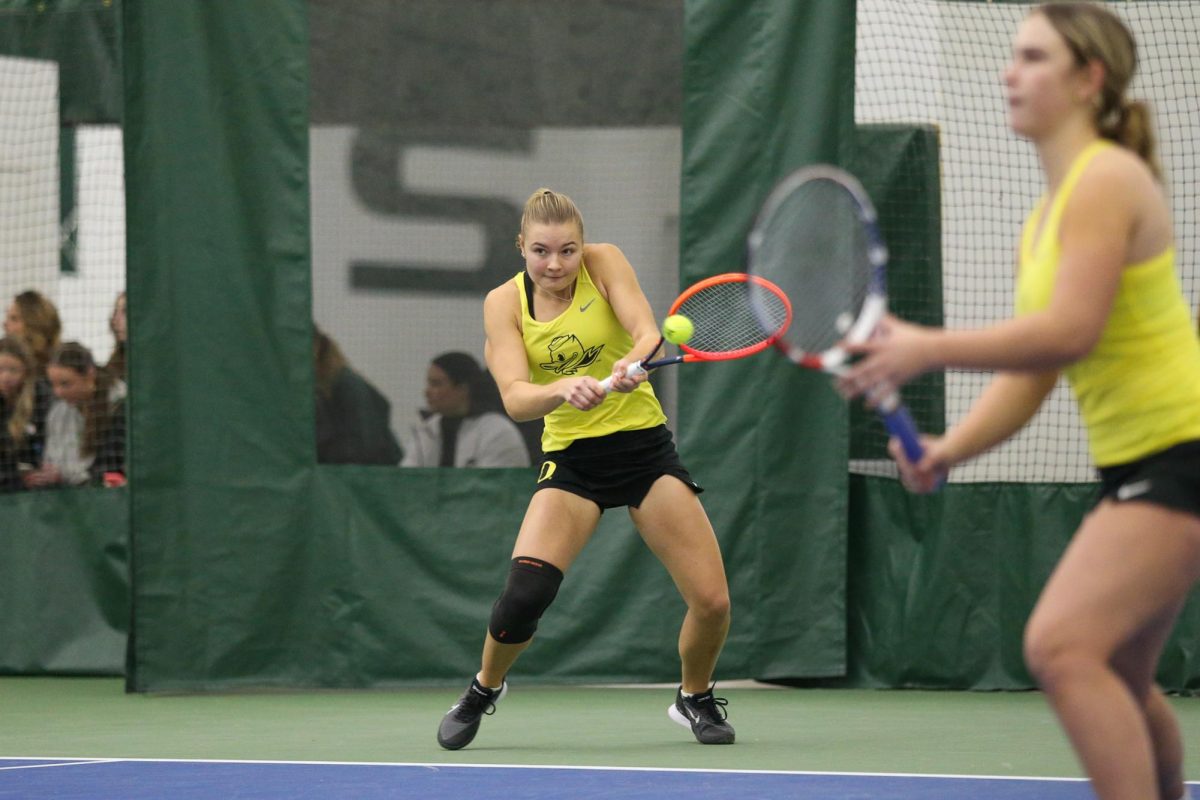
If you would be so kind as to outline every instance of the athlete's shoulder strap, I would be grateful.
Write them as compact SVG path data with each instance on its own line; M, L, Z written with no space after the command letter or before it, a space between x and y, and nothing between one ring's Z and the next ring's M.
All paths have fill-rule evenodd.
M525 294L527 311L530 317L534 319L534 286L531 277L527 271L522 271L524 294Z

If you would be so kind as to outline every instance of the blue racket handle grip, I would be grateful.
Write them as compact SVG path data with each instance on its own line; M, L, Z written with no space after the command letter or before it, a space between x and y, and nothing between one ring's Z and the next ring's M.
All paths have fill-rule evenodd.
M628 377L635 377L646 372L643 368L640 361L636 361L627 366L625 375ZM610 392L613 376L610 375L600 381L600 387L606 394Z
M917 427L907 407L898 403L892 410L881 413L884 424L890 436L897 438L901 442L906 458L913 463L919 462L924 455L924 449L920 443Z

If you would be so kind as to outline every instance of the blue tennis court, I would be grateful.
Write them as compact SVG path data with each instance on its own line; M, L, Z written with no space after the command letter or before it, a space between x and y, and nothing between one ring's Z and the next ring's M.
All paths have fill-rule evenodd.
M523 687L488 721L472 747L444 752L434 741L436 722L457 693L451 688L384 692L275 692L144 697L124 694L117 679L0 678L0 800L59 798L126 800L210 798L360 800L383 798L518 800L525 798L689 798L810 798L814 800L906 800L910 798L1067 799L1093 796L1042 698L1033 693L895 692L734 687L728 693L739 724L736 746L704 748L664 715L658 688ZM1171 697L1186 738L1200 737L1200 704L1191 698Z
M1064 800L1093 797L1087 783L1074 779L962 777L943 775L852 774L801 772L538 766L470 766L437 764L334 763L248 761L0 758L0 798L31 798L155 800L166 797L188 800L217 797L262 800L309 798L356 798L360 800L406 797L434 800L517 800L552 797L662 800L712 798L769 798L802 797L812 800L912 800L916 798L970 797L979 800Z

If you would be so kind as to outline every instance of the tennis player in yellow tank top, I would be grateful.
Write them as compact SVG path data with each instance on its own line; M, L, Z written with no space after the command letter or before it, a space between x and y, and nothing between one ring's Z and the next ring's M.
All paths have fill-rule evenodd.
M1102 480L1101 500L1084 521L1040 596L1025 632L1025 659L1058 717L1102 800L1175 800L1186 797L1179 728L1154 679L1159 656L1190 590L1200 578L1200 347L1176 274L1172 225L1158 174L1148 108L1124 97L1136 63L1135 43L1122 22L1100 4L1058 3L1036 7L1019 26L1004 79L1011 128L1034 144L1047 181L1046 195L1026 221L1020 243L1016 317L982 330L932 330L889 319L881 337L855 350L865 357L838 384L848 397L900 385L922 372L950 367L995 369L1000 372L963 419L943 436L926 438L926 456L913 465L893 446L906 486L930 492L953 466L1000 443L1025 425L1064 371L1077 398Z
M730 624L730 602L724 566L716 537L697 495L701 491L680 461L660 405L644 374L626 378L626 368L658 344L660 332L631 265L619 249L611 244L585 244L582 216L567 195L539 188L526 203L517 241L526 269L488 294L484 305L485 355L508 412L517 421L544 418L543 452L534 492L514 546L508 579L492 611L484 641L480 670L440 723L437 738L442 748L459 749L473 741L483 716L492 712L507 691L506 674L531 641L539 619L554 598L563 577L592 535L604 510L625 505L648 547L664 565L688 606L678 638L682 681L667 714L703 744L732 744L736 735L725 713L726 701L713 695L712 676ZM612 375L612 394L606 395L598 381Z

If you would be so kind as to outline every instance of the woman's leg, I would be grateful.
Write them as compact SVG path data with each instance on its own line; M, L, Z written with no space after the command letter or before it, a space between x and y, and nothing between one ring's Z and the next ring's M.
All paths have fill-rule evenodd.
M1179 800L1185 796L1183 765L1183 747L1178 723L1160 688L1154 684L1143 705L1143 709L1151 739L1160 800Z
M586 544L597 525L600 517L600 510L596 503L576 495L557 489L544 489L533 494L513 549L513 558L524 556L545 562L565 573ZM481 669L477 677L483 686L498 688L511 667L532 639L513 644L505 644L495 639L489 631L484 640Z
M1141 706L1151 744L1160 800L1179 800L1184 794L1182 741L1177 721L1161 690L1154 682L1158 659L1181 609L1181 604L1171 609L1148 627L1141 636L1135 638L1122 647L1112 660L1113 667L1123 679Z
M1027 662L1058 716L1101 800L1141 800L1159 796L1159 769L1155 735L1163 738L1159 746L1169 749L1170 730L1162 720L1163 708L1151 701L1149 709L1144 705L1150 694L1146 675L1152 673L1179 607L1200 575L1200 518L1145 503L1104 503L1085 520L1048 582L1027 626L1025 645ZM1139 641L1144 648L1139 660L1128 657Z
M595 503L557 489L544 489L533 494L514 547L514 568L493 613L484 644L480 671L467 690L443 717L438 729L437 742L445 749L456 750L469 745L476 736L483 716L491 713L502 698L505 676L522 651L529 645L538 618L553 598L563 574L588 541L598 522L600 511ZM491 630L499 630L498 637L521 639L505 644L492 636Z
M682 689L688 693L701 693L707 691L730 625L730 599L722 558L714 531L701 504L693 491L677 478L665 474L656 481L638 509L630 508L630 514L647 545L665 566L687 605L688 609L680 632L679 649L682 665Z

